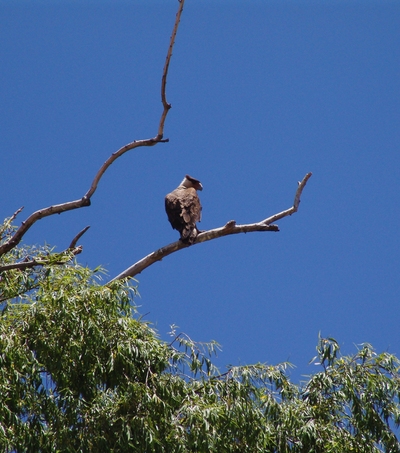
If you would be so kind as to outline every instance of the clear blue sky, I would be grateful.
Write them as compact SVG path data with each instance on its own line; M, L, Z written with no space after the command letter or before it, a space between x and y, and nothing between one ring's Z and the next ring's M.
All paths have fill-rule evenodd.
M400 3L396 1L186 1L168 76L167 96L172 105L164 129L170 143L133 150L115 162L102 179L90 207L41 220L25 236L26 243L50 243L62 251L85 225L92 226L80 241L84 249L78 260L91 267L105 266L111 278L152 251L178 239L164 212L164 198L188 173L203 182L204 190L200 194L203 207L202 230L218 227L233 219L240 223L252 223L291 207L298 182L309 171L314 172L304 191L299 212L278 222L281 231L231 236L190 247L153 265L139 276L140 310L155 325L164 340L172 323L197 341L217 340L224 348L215 363L223 370L226 364L277 363L288 360L298 367L291 373L294 381L316 369L306 364L314 356L318 335L335 337L345 353L354 353L356 343L369 342L380 352L387 350L400 356L399 209L400 163ZM1 216L6 218L25 205L19 223L37 209L83 197L101 164L115 151L130 141L156 136L161 110L160 81L178 2L174 1L0 2L1 117L0 136L2 179Z

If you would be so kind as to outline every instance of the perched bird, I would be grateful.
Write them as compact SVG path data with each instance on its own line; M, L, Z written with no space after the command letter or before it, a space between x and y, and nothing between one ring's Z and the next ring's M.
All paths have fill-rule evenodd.
M202 184L196 179L188 175L187 174L179 186L165 197L165 209L172 227L180 232L182 241L191 245L194 243L199 232L195 223L201 221L201 211L202 210L199 198L197 194L197 190L202 190L203 188Z

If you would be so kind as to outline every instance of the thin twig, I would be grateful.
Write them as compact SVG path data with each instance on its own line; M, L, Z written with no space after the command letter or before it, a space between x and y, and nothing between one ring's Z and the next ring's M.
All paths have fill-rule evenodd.
M180 5L176 17L175 23L171 37L170 43L163 72L161 88L161 96L164 109L160 121L158 135L159 139L163 137L163 131L165 119L168 112L171 106L167 101L166 96L166 89L167 75L172 53L173 48L181 15L183 10L184 0L180 0Z
M17 216L24 208L25 207L21 207L0 227L0 240L2 240L4 236L3 235L3 234L11 225L13 221Z
M237 225L234 220L229 221L225 226L199 233L193 245L203 242L222 237L227 235L260 231L279 231L278 226L271 223L284 217L291 215L297 211L299 206L301 193L312 173L308 173L298 186L295 196L294 203L292 207L256 223L243 225ZM126 278L131 278L139 274L145 269L156 262L161 260L165 257L177 251L190 246L179 240L149 254L115 277L108 283Z
M75 236L71 243L69 247L69 249L74 249L78 240L82 237L82 236L90 227L91 226L87 226Z
M17 210L9 220L10 224L17 216L24 208L24 206L23 206Z

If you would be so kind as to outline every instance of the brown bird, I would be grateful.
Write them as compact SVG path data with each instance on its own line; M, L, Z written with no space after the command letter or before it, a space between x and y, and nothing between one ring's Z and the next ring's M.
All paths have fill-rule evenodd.
M196 179L188 175L187 174L179 186L165 197L165 209L172 227L180 232L182 241L191 245L194 243L199 232L195 223L201 221L201 211L202 210L199 198L197 194L197 190L202 190L203 188L202 184Z

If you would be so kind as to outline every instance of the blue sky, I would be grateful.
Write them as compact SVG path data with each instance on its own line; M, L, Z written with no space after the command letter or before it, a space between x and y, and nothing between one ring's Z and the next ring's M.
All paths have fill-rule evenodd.
M164 212L164 198L187 173L202 181L203 230L218 227L233 219L242 224L258 221L292 206L298 181L309 171L314 172L304 191L299 212L278 222L281 231L230 236L184 249L139 274L140 310L156 327L164 340L173 323L197 341L217 340L223 348L215 362L222 371L227 364L276 363L288 360L298 367L291 372L295 382L316 370L306 364L314 356L318 335L335 337L345 354L354 353L357 343L370 342L378 352L387 351L400 355L399 318L399 279L400 83L400 3L393 1L275 1L219 2L186 0L168 77L167 98L172 105L164 129L170 143L130 151L113 164L102 179L90 207L40 220L25 237L25 243L51 244L62 250L85 225L92 226L79 242L84 247L78 261L93 268L103 264L111 278L156 249L178 239ZM80 198L86 193L97 171L110 154L131 141L156 136L162 108L160 100L161 75L177 8L178 1L120 2L0 2L1 113L0 140L2 179L1 215L4 219L24 205L18 223L40 208Z

